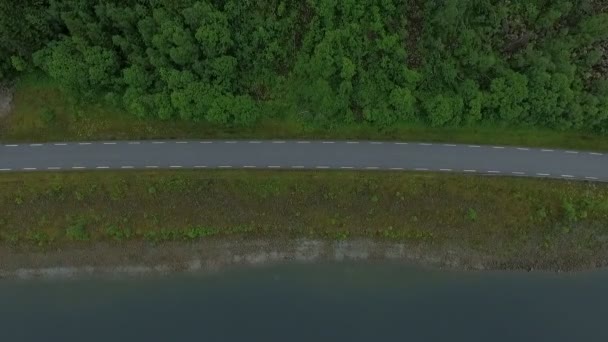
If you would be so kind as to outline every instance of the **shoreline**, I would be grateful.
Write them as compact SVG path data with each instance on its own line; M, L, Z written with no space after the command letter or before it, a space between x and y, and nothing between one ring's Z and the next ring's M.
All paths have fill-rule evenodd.
M510 260L502 260L493 256L453 249L434 249L402 243L386 242L363 239L340 241L300 239L296 240L262 240L248 241L210 240L193 243L171 243L155 246L141 242L118 245L102 243L91 246L33 252L29 250L16 251L5 247L0 247L0 279L75 279L87 277L135 277L159 275L164 276L180 273L211 273L235 267L255 267L289 263L354 262L399 262L448 270L475 271L525 271L574 272L598 269L608 264L604 259L600 264L563 268L553 268L534 261L526 265Z

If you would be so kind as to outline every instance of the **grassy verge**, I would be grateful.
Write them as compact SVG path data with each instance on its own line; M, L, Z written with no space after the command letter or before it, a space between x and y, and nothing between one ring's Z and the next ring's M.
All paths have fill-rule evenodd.
M101 241L112 242L145 241L155 245L170 241L194 241L218 238L244 239L255 238L315 238L336 240L352 238L365 238L403 242L423 248L451 248L496 258L503 266L538 265L549 268L572 268L605 263L608 248L608 187L600 184L546 180L404 173L328 172L163 171L155 172L59 173L5 174L0 177L0 209L0 244L17 248L41 249L75 245L86 245Z
M61 93L51 81L30 76L23 79L16 88L14 114L0 122L0 141L46 141L118 139L191 138L289 138L375 139L490 144L516 145L593 150L608 150L608 137L574 132L563 132L535 129L488 127L448 128L430 128L422 125L404 124L383 130L360 124L343 126L331 129L315 128L308 127L295 121L282 118L264 120L254 127L230 129L212 126L208 124L175 121L139 120L119 110L100 105L77 105L73 100Z

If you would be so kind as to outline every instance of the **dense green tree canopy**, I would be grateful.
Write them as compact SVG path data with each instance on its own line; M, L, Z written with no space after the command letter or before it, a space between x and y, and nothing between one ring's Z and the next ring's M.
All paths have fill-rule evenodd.
M318 125L338 125L363 121L383 129L400 122L421 122L432 126L490 124L528 126L608 132L608 12L598 0L371 0L139 0L0 0L0 77L7 78L36 67L55 79L64 90L86 101L112 101L138 117L203 121L226 126L251 124L263 117L282 115Z

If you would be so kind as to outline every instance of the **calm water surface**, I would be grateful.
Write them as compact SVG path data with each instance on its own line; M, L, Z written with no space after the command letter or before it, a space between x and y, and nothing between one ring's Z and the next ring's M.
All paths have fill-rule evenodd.
M160 278L9 281L0 281L0 341L485 341L608 341L608 270L577 274L511 273L484 273L431 270L392 264L342 264L320 265L286 265L252 269L238 269L205 276L182 275Z

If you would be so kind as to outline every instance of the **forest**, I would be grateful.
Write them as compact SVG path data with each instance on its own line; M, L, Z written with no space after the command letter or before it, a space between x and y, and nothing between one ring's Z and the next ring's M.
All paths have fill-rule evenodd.
M599 0L165 0L0 0L0 80L15 80L25 73L40 72L55 80L63 91L82 101L104 103L122 108L132 117L203 122L230 127L253 125L263 118L290 118L312 125L331 127L362 122L382 129L403 122L414 122L434 127L487 125L549 128L608 134L608 3Z

